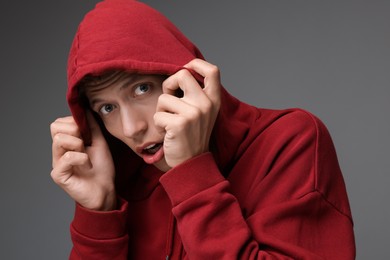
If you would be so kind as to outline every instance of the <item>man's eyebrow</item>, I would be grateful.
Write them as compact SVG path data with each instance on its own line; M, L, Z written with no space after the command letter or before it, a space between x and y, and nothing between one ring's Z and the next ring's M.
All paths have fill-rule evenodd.
M119 90L122 90L133 84L138 81L138 80L140 77L140 75L136 74L130 74L132 75L128 75L125 81L123 81L123 82L119 88Z
M125 80L121 83L119 89L120 91L125 89L129 86L133 84L139 80L140 76L141 75L133 74L129 74L128 76L127 74ZM108 88L114 84L115 84L115 80L113 83L103 87L97 88L92 88L90 91L91 94L96 93L106 88ZM89 103L92 108L96 103L102 102L105 100L98 98L94 98L92 97ZM120 76L119 79L121 78Z
M122 89L127 86L131 84L139 78L139 75L135 74L127 74L125 75L121 75L107 81L101 84L91 87L90 87L88 91L91 93L95 93L107 88L111 87L113 85L118 81L123 79L123 81L121 84L120 89Z

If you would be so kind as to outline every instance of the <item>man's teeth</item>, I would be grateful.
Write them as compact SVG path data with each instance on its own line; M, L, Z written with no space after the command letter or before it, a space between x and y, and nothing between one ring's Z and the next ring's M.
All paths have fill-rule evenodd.
M145 148L145 150L150 149L157 145L158 144L152 144L148 146Z
M146 147L144 150L146 153L153 154L157 152L161 147L163 145L160 143L156 143L158 144L153 144Z

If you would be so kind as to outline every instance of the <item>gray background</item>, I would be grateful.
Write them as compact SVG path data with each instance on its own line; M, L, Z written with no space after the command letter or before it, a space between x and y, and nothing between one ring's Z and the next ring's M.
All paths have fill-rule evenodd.
M390 144L389 102L390 22L390 1L291 1L155 1L146 2L163 12L202 50L207 59L220 66L224 86L243 101L259 106L272 108L301 107L313 112L323 120L332 134L346 182L354 217L358 259L390 259L388 248L390 239L389 226L389 175L390 161L388 148ZM83 16L97 1L88 0L44 1L11 1L4 0L1 4L0 24L1 28L1 100L0 105L1 117L0 246L0 259L66 259L71 247L68 228L73 214L73 202L50 180L51 160L51 144L49 125L54 118L69 114L65 98L67 53L77 26Z

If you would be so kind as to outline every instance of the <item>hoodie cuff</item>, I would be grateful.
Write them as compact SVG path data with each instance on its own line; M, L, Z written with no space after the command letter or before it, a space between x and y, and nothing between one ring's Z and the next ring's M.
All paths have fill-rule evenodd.
M126 226L128 210L128 203L124 200L118 197L118 210L108 211L96 211L87 209L76 203L75 213L74 218L72 222L72 229L78 233L84 236L95 239L112 239L121 237L126 234Z
M220 172L212 155L210 152L199 155L173 168L160 177L160 182L169 196L173 206L177 205L200 192L209 188L225 180L225 179Z

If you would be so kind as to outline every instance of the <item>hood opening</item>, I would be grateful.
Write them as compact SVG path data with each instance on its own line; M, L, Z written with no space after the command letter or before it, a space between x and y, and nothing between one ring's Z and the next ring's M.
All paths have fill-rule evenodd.
M162 14L143 3L129 0L106 0L97 4L93 10L86 14L79 26L73 41L69 55L67 72L68 82L67 100L72 114L80 129L82 137L86 145L91 145L91 137L85 114L85 110L90 108L85 99L80 98L79 83L89 75L98 75L111 70L124 70L132 73L145 74L161 74L169 76L182 69L184 65L196 58L205 59L198 48L187 38L166 18ZM217 162L223 171L235 155L249 127L246 121L249 115L241 113L243 104L228 94L226 90L222 88L222 103L219 115L213 131L211 146ZM110 146L116 164L129 164L116 157L129 161L128 157L135 157L128 147L107 133L99 117L96 117ZM199 82L203 83L203 78L192 70L191 73Z

